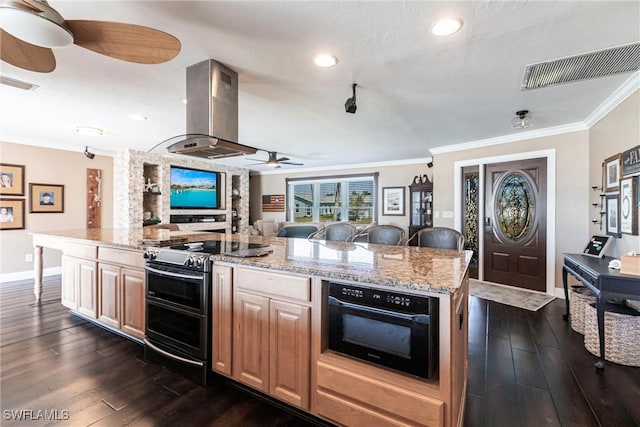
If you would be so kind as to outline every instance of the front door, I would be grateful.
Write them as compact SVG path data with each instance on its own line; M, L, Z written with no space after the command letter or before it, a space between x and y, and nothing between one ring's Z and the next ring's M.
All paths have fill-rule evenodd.
M544 292L546 289L546 158L540 158L486 165L485 170L485 181L486 185L485 198L484 242L484 280Z

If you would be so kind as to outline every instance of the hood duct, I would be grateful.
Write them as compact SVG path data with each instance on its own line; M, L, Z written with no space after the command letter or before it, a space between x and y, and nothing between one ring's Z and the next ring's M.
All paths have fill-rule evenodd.
M237 156L256 153L258 149L237 143L238 139L238 77L237 73L214 60L209 59L187 67L186 83L187 91L186 134L172 138L164 142L169 152L191 156L212 159Z

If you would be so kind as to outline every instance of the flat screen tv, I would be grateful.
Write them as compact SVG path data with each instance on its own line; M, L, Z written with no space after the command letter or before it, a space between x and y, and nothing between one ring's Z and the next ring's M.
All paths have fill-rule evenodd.
M211 171L201 170L175 166L170 166L170 209L220 209L220 193L219 189L220 181L220 173Z

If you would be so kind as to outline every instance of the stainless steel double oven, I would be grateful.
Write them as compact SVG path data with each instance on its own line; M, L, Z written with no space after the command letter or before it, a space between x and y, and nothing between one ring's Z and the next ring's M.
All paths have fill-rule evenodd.
M146 324L145 357L168 365L189 378L201 384L206 384L211 354L209 325L211 320L210 313L210 297L211 265L208 254L180 250L164 249L158 250L150 249L145 253L147 290L146 299Z

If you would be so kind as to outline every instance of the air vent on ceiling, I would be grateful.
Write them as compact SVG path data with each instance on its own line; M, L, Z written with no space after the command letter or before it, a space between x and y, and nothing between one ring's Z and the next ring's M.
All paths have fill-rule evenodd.
M26 82L8 77L4 76L0 76L0 84L2 84L16 88L26 90L35 90L40 86Z
M522 90L534 89L564 83L607 76L627 72L635 71L640 69L640 43L626 45L563 58L534 64L527 65L525 69Z

